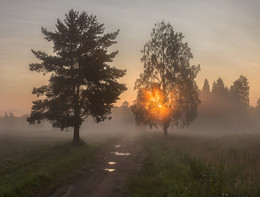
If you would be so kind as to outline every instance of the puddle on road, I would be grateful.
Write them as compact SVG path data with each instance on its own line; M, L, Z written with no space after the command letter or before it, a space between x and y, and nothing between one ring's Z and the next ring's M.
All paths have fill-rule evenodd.
M115 148L120 148L122 146L120 145L115 145Z
M113 154L120 156L129 156L130 154L131 153L126 153L114 152L110 152Z
M108 168L103 170L110 172L113 172L117 169L110 169Z
M113 165L117 164L117 162L108 162L109 165Z

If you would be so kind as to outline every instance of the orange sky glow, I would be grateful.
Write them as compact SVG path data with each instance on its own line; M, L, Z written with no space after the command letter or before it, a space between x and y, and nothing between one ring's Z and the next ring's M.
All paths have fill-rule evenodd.
M48 53L52 53L52 44L45 41L41 32L41 26L46 27L49 31L54 31L57 18L63 19L66 12L70 9L87 12L96 15L99 22L104 23L107 33L119 29L121 30L117 39L118 43L110 50L120 50L112 65L127 70L127 75L119 81L127 84L128 90L120 96L120 100L115 105L119 106L126 100L131 104L136 97L136 91L134 91L134 83L144 69L140 60L142 47L150 38L151 31L155 23L164 20L170 22L177 32L182 32L185 37L184 41L188 43L194 56L191 63L201 65L201 71L196 79L198 86L201 88L206 77L211 85L220 76L228 87L241 75L248 77L250 88L250 104L254 106L260 96L260 59L259 55L260 47L260 1L254 0L245 1L241 0L229 0L211 1L201 0L173 1L169 0L161 1L146 0L138 1L128 1L116 0L112 1L100 0L96 1L86 0L77 0L73 1L65 0L49 1L31 0L17 1L1 0L0 6L0 116L7 112L12 112L16 115L28 114L35 98L32 94L32 88L48 83L48 76L43 77L43 75L29 71L29 64L38 61L31 52L31 49L42 50Z

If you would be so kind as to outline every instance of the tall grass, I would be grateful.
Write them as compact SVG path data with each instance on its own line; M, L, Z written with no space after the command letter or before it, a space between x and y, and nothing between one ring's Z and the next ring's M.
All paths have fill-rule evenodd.
M158 136L147 136L142 139L143 145L148 154L142 169L137 175L133 175L129 180L129 188L126 196L138 197L145 196L163 197L178 196L176 197L205 196L211 197L218 196L260 196L260 136L234 136L214 137L179 136L175 136L165 139Z

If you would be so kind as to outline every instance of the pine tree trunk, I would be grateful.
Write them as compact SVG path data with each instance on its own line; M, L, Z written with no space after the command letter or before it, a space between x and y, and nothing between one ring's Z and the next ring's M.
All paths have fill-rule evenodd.
M80 142L80 138L79 134L80 124L79 125L80 119L79 104L78 105L79 93L79 86L77 86L76 89L76 93L74 103L74 130L73 143L75 144L79 144Z
M168 124L166 123L163 124L164 136L167 137L168 135Z
M79 144L80 140L79 131L79 125L77 124L78 125L74 125L74 129L73 142L75 144Z

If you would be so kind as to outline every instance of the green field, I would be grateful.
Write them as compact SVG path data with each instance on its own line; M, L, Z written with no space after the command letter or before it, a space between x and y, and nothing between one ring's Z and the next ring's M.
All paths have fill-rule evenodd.
M204 196L210 197L219 196L239 196L243 197L248 196L260 196L260 135L234 135L218 137L192 136L172 136L166 139L160 135L144 136L141 141L146 152L144 155L147 155L141 171L131 176L128 180L128 188L125 196L138 197L171 197L175 196L179 197Z
M135 159L143 161L141 168L137 168L135 172L130 172L130 177L128 177L124 196L133 197L169 197L173 196L182 197L193 197L201 196L212 197L216 196L220 197L229 196L241 197L250 196L260 196L260 135L244 135L246 134L209 137L202 135L174 135L167 138L163 137L161 133L156 134L148 132L138 138L136 143L139 143L141 147L140 154L135 155ZM1 136L0 150L0 197L16 197L25 196L32 197L48 196L59 188L75 182L81 175L95 164L95 157L99 151L104 150L119 138L118 134L107 136L97 134L87 137L87 141L79 146L76 146L70 143L71 138L71 134L61 133L49 135L15 135Z
M82 171L87 170L89 165L93 162L98 151L103 148L112 143L113 140L109 139L98 140L92 139L93 143L83 143L77 146L73 145L69 140L71 136L65 133L48 135L36 134L29 135L9 135L1 136L0 150L0 197L41 196L47 196L58 188L68 184L74 181L82 175Z

